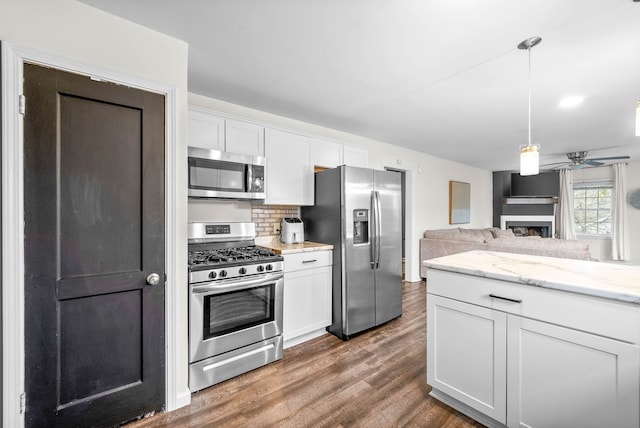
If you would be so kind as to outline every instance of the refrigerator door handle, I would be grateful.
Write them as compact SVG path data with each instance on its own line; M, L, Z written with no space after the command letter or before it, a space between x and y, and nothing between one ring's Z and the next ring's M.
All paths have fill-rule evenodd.
M370 202L370 246L370 265L371 269L377 269L376 262L377 254L376 243L376 239L375 235L377 230L376 226L376 191L371 191Z
M380 195L378 191L373 191L374 203L374 213L375 211L374 222L375 234L374 238L375 246L375 257L374 259L375 269L379 268L381 245L381 218Z

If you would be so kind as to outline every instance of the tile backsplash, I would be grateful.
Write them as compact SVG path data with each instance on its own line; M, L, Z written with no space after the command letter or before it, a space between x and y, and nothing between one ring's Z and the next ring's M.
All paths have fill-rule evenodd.
M268 236L279 235L281 223L283 217L300 217L300 210L298 206L278 205L252 205L251 212L251 221L255 223L257 236ZM275 231L277 227L278 232Z

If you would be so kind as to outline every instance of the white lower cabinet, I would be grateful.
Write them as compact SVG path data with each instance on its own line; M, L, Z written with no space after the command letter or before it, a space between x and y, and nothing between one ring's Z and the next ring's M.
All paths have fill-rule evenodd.
M508 345L507 357L508 365L507 377L508 405L508 427L638 427L639 398L638 393L640 374L638 370L640 360L637 346L579 331L521 317L509 315L507 339Z
M332 321L331 310L332 306L332 250L324 250L284 255L284 284L283 327L284 347L286 348L326 333L326 327L330 325Z
M428 276L427 315L427 383L432 386L433 396L488 426L541 428L588 427L639 427L640 423L640 351L636 340L640 334L633 335L635 344L591 333L577 324L570 328L546 321L559 319L554 313L544 316L545 308L535 304L546 300L546 307L553 307L557 292L534 287L508 285L504 283L462 275L456 278L450 274L442 275L435 271ZM592 309L599 299L575 295L576 303L563 309L580 319L585 308ZM618 322L622 331L629 328L621 320L602 318L600 323L613 332ZM515 301L505 301L490 297L497 290ZM609 311L614 303L602 300L603 311ZM620 302L620 314L630 309L629 305ZM471 303L459 300L468 291ZM592 311L589 318L598 317L598 311ZM531 313L536 313L539 319L530 319ZM633 327L640 333L640 324Z
M427 309L429 316L428 329L428 357L427 382L433 387L455 398L472 408L502 423L506 423L506 314L486 308L436 296L429 296Z

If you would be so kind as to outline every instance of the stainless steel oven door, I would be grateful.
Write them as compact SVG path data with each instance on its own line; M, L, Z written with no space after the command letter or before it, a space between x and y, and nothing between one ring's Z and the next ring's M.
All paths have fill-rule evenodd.
M282 334L283 294L283 272L277 272L227 280L221 280L190 286L190 363L194 362L277 336Z

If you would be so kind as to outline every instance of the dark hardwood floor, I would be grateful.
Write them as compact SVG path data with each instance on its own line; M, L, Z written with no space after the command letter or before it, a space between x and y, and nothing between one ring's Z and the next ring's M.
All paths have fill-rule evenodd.
M191 405L169 413L163 413L129 424L126 428L173 427L412 427L480 427L483 426L429 396L430 387L426 385L426 311L425 282L403 283L403 314L400 318L345 342L329 334L285 350L282 360L193 394Z

